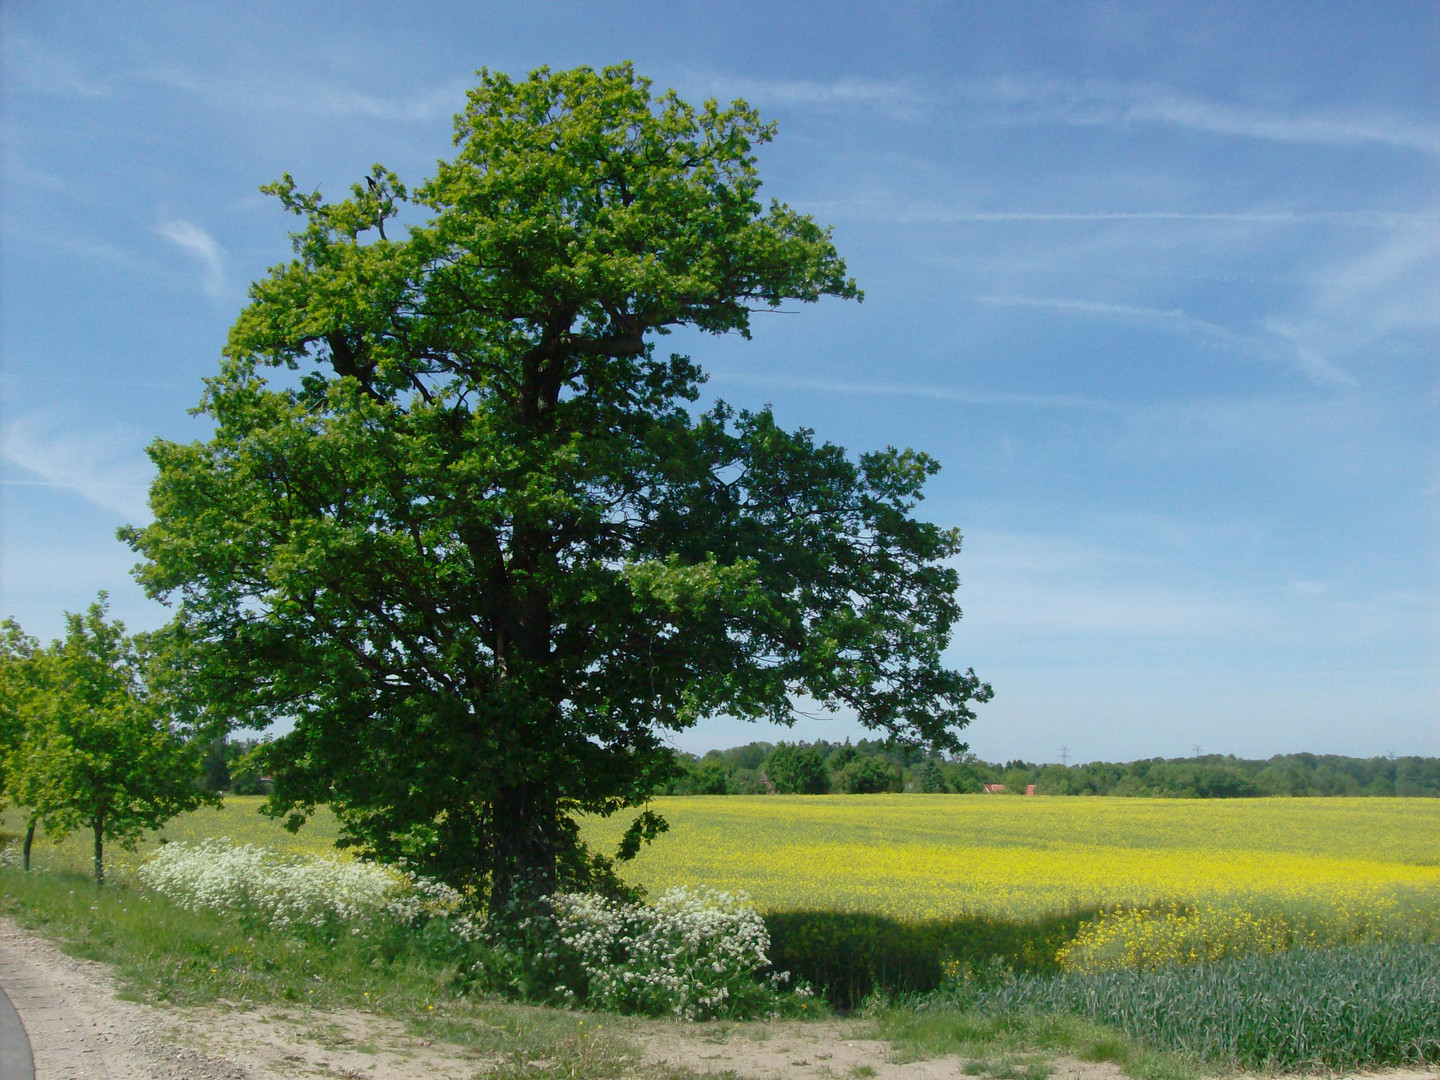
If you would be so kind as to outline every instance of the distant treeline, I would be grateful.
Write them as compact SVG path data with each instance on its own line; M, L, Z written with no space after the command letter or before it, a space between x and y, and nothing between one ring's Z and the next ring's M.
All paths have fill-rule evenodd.
M268 794L271 786L269 779L261 775L261 769L253 754L263 743L255 739L231 740L220 738L211 743L201 763L201 772L196 784L205 790L238 795L253 795Z
M1013 761L1003 764L988 763L968 754L949 758L870 739L849 742L755 743L702 755L676 754L677 775L656 793L678 795L796 793L803 794L900 792L975 793L1003 784L1006 793L1023 794L1033 785L1036 794L1208 798L1279 796L1440 796L1440 758L1410 757L1358 758L1300 753L1253 761L1224 755L1142 760L1125 763L1094 762L1069 766Z

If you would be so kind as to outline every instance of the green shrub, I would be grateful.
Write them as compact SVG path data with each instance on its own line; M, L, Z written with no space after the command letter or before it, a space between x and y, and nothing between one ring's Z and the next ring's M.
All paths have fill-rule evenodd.
M928 993L938 988L956 965L976 967L998 963L1016 972L1057 972L1056 953L1095 911L1078 911L1021 922L982 917L911 922L875 914L812 911L765 914L772 965L811 985L839 1010L853 1009L874 992L903 995Z
M741 1019L798 1013L811 996L808 988L784 989L789 977L784 973L760 974L772 965L767 955L769 940L765 925L744 896L710 890L694 892L679 887L670 889L652 903L625 902L591 894L571 894L549 897L544 912L520 920L513 940L495 941L492 953L477 967L477 977L499 990L532 1000L627 1014L672 1015L686 1020Z
M830 777L825 765L825 758L820 749L803 744L798 745L779 743L766 761L764 771L777 792L784 794L826 794L830 788Z
M903 786L902 773L899 767L878 756L854 759L846 764L837 775L836 780L843 792L851 794L869 794L900 791Z

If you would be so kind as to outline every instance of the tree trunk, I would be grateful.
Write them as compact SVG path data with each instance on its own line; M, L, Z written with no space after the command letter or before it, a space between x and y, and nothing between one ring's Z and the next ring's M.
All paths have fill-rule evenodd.
M31 855L36 827L36 822L32 820L27 823L27 827L22 846L22 861L23 871L29 872L31 864Z
M99 818L92 823L93 837L93 861L95 878L97 885L104 885L103 858L103 822Z
M491 917L503 923L521 920L540 898L555 892L558 827L558 810L554 796L533 784L522 783L498 791L491 807L492 859L489 905Z

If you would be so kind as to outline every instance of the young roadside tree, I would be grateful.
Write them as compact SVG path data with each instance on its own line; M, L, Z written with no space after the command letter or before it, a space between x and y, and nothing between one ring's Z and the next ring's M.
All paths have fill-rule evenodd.
M22 741L26 716L30 700L38 689L36 656L39 651L38 641L25 633L15 620L8 618L0 622L0 809L7 800L10 757L17 752ZM26 820L26 830L22 847L22 866L28 872L37 821L31 813Z
M136 640L126 636L122 622L108 621L105 593L84 614L66 614L66 637L28 658L34 666L32 688L21 709L22 733L6 759L9 794L30 813L31 830L37 820L56 841L80 827L91 831L93 842L93 866L97 884L104 884L104 846L107 839L130 847L146 829L157 828L176 814L219 799L195 788L194 780L205 743L178 729L160 696L151 691L144 676L145 656Z
M510 77L483 71L455 125L456 156L412 194L383 167L339 203L302 191L289 176L266 189L302 220L293 258L254 286L200 406L216 428L205 444L154 443L153 525L121 532L146 561L137 574L152 596L173 600L195 692L246 727L294 723L263 752L275 784L269 808L297 825L316 803L335 807L345 842L473 889L497 912L591 880L609 864L583 848L573 818L640 805L673 768L660 736L716 713L789 722L801 696L897 737L951 750L989 687L940 661L955 619L957 533L911 516L934 462L922 454L891 449L852 458L806 431L782 431L770 413L695 406L704 375L687 356L658 354L657 339L677 327L749 336L752 311L827 297L861 297L824 228L780 203L761 205L754 149L773 133L745 103L692 107L622 66ZM629 828L619 854L626 857L664 825L647 810Z

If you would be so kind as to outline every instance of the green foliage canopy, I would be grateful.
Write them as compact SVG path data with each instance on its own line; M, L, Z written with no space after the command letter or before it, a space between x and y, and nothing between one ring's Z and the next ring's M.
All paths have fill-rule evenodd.
M853 760L844 766L836 778L842 791L852 794L868 794L901 791L903 784L901 768L877 756L868 756Z
M686 356L658 354L656 340L676 327L749 336L751 313L790 301L861 297L825 229L777 201L762 206L754 150L773 133L746 104L691 106L622 67L509 77L483 71L456 123L456 156L412 194L384 168L340 203L301 191L289 176L267 189L301 220L293 258L254 286L200 407L216 424L208 443L154 443L153 524L121 533L146 560L138 575L152 596L173 600L195 692L250 727L289 718L294 729L265 748L276 814L332 803L349 842L383 858L404 857L455 884L488 890L494 907L597 872L575 835L573 815L640 805L673 765L659 735L718 713L788 722L801 695L901 738L952 748L989 686L940 662L954 620L958 534L911 515L934 461L896 448L852 458L806 431L783 431L769 412L695 407L703 374ZM662 824L642 813L621 849L626 855ZM409 222L405 238L376 235L386 217Z
M765 764L765 774L779 794L826 794L830 789L830 780L823 753L813 746L792 744L784 742L777 745Z
M218 799L196 789L194 782L203 746L174 721L163 695L146 679L149 640L128 637L121 622L108 620L105 594L83 614L66 613L66 636L45 649L29 649L22 658L27 670L10 674L26 682L16 713L18 736L10 745L5 762L8 795L56 840L81 827L92 832L94 869L97 883L104 881L103 849L107 839L129 846L146 830L157 828L174 815ZM5 668L19 664L7 655Z
M36 639L26 634L15 620L8 618L0 622L0 806L4 805L7 792L8 760L18 747L23 737L25 716L31 697L37 690L37 665L34 659L40 647Z

